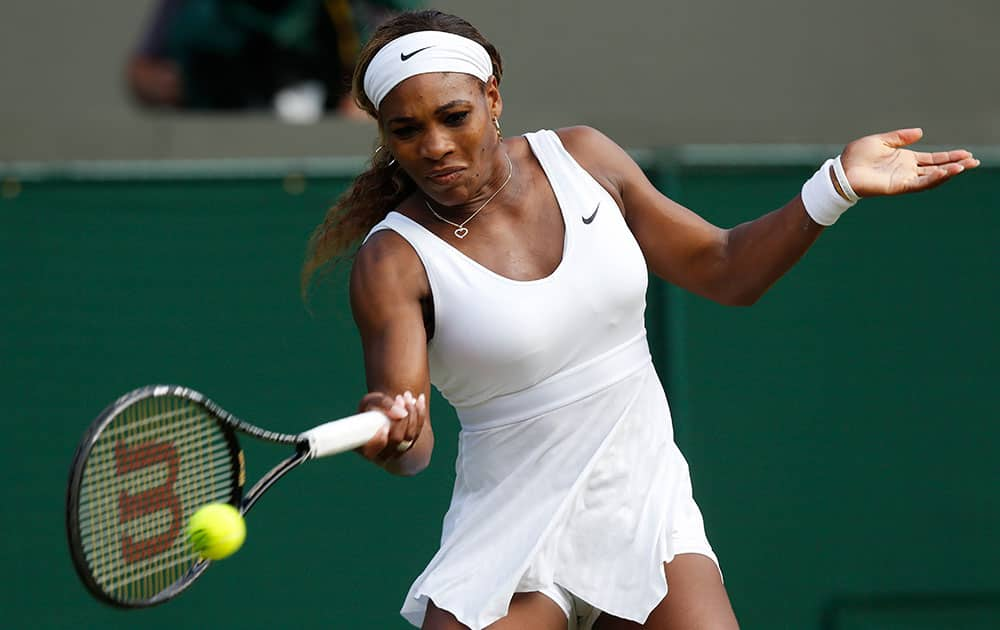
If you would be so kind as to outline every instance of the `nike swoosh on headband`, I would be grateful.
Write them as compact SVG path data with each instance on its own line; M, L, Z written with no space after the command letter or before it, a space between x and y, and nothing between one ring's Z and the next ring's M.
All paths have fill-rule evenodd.
M590 217L581 217L584 224L588 224L592 223L600 207L600 203L599 203Z
M401 61L406 61L413 56L433 46L428 46L423 48L418 49L408 54L400 53L400 57Z

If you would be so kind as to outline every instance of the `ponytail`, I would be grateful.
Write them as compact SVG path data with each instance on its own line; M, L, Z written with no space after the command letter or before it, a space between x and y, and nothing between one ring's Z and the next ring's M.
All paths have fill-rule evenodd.
M349 189L326 214L323 220L313 233L309 241L300 279L301 298L307 303L314 276L345 253L354 244L361 239L392 210L415 190L415 184L396 163L386 151L377 151L372 160L370 168L357 177Z

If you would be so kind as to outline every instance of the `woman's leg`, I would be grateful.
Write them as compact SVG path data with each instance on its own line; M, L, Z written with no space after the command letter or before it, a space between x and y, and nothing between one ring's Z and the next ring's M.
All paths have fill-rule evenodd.
M671 562L664 564L668 586L668 594L652 612L644 625L603 614L594 626L594 630L632 630L640 628L651 630L738 630L738 624L716 564L708 557L700 554L686 553L677 555Z
M489 630L567 630L567 619L562 609L553 601L546 596L536 592L516 593L511 600L507 616L488 626ZM435 606L433 602L429 602L423 625L421 630L468 630L452 614Z

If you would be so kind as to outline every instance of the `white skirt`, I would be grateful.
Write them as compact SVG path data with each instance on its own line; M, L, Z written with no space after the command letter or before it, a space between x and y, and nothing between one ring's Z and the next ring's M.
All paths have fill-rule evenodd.
M479 630L505 616L514 592L547 591L557 586L602 612L641 623L668 592L662 564L678 553L700 552L718 563L705 536L701 515L693 499L687 463L674 443L670 413L663 390L647 352L624 373L619 370L611 383L576 400L525 419L490 423L488 428L460 432L455 489L443 527L441 547L408 592L401 613L411 624L421 626L429 599L473 630ZM607 374L607 361L558 384L563 391L580 391L579 382L593 382L594 370Z

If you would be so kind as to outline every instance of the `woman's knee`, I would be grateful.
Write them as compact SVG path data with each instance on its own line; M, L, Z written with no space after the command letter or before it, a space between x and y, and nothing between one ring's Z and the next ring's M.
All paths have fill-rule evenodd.
M727 593L724 587L718 567L713 559L701 554L679 554L669 563L665 563L665 569L668 591L666 596L650 615L644 627L652 630L699 629L710 630L738 630L738 624Z
M456 617L451 613L436 606L433 601L429 600L421 630L468 630L468 627L458 621Z

